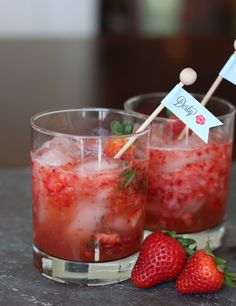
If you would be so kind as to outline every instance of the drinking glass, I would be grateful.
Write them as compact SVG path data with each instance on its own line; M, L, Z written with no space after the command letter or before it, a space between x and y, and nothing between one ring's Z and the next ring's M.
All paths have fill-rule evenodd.
M119 159L113 158L116 154L133 135L145 119L143 115L131 114L119 110L96 108L85 108L83 109L70 109L50 111L38 114L31 119L32 141L31 157L32 163L33 233L33 247L34 265L42 274L54 280L66 283L73 283L91 285L103 285L122 281L129 278L143 239L146 192L149 156L149 137L150 127L139 133L135 133L136 141Z
M184 124L172 114L171 116L165 108L153 122L150 145L150 170L148 184L148 197L146 211L146 219L145 228L150 231L165 230L172 230L179 234L195 239L199 248L204 248L208 238L213 249L218 247L222 244L222 240L225 230L226 207L227 201L228 185L231 160L234 125L235 107L226 100L216 97L212 97L206 106L218 119L222 121L223 125L210 129L209 134L209 140L207 144L189 129L185 128ZM124 110L148 115L156 108L167 94L162 92L141 95L128 99L124 104ZM192 94L199 101L203 100L203 94Z

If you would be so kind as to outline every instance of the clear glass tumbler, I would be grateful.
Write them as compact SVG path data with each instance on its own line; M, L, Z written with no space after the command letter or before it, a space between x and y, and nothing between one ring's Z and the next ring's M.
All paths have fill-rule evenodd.
M234 125L235 109L233 105L219 97L212 97L206 106L224 125L210 129L208 145L190 130L183 130L185 126L181 121L165 109L153 122L151 134L150 159L150 171L148 185L148 196L145 228L150 231L163 230L173 230L180 234L197 240L199 248L205 247L206 242L209 238L212 248L218 248L221 244L225 229L226 206L227 200L229 174L230 170ZM125 110L148 115L158 106L167 93L150 93L131 98L124 103ZM193 94L199 102L204 97L199 94Z
M91 285L101 285L114 283L128 279L143 238L146 192L149 156L149 137L150 127L142 132L135 134L137 138L130 148L118 159L114 158L116 154L133 135L137 129L145 120L144 116L136 114L129 114L123 111L108 109L88 109L71 109L51 111L37 114L31 119L32 135L32 148L31 152L32 168L33 226L33 243L34 265L44 275L54 280L66 283L73 283Z

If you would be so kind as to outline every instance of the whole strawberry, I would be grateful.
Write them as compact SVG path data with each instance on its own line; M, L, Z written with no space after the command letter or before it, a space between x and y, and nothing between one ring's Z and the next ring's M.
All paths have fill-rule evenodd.
M196 251L188 260L186 265L184 269L178 278L176 284L176 292L183 294L194 294L213 293L219 291L221 287L225 284L231 287L234 287L234 283L236 279L235 275L227 271L225 266L226 264L225 260L215 257L212 253L208 244L206 249Z
M188 246L196 242L191 239L181 239L184 245L183 247L181 243L174 238L174 233L167 234L160 232L156 232L151 234L145 239L143 243L136 263L132 271L131 276L131 280L133 284L137 287L142 288L147 288L165 282L176 279L177 277L183 269L187 259L187 256L184 247L189 250Z

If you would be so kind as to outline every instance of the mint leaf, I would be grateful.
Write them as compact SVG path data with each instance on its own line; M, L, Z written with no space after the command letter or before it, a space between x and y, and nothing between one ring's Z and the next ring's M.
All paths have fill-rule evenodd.
M129 121L125 123L123 123L123 133L124 135L131 134L133 130L133 122Z
M114 135L124 135L131 134L133 130L133 123L132 121L128 121L123 123L118 122L120 121L112 121L111 124L111 130Z
M166 108L166 110L165 108L166 114L168 118L172 116L173 114L170 110Z
M111 124L111 130L113 134L118 135L122 135L122 133L123 129L122 124L117 121L112 121Z
M137 170L134 168L128 168L121 172L119 179L118 189L120 190L124 188L126 188L133 182L136 177L137 173Z

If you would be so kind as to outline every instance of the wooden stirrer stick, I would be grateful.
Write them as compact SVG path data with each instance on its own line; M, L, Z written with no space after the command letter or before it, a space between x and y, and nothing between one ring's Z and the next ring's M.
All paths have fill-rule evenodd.
M213 83L205 95L201 102L201 103L204 107L208 102L214 93L215 91L218 87L223 79L224 78L220 75L218 75L218 76ZM189 128L186 125L181 132L178 137L179 140L182 139L185 134L189 134L188 133ZM235 50L233 54L234 55L236 56L236 39L234 42L234 48Z
M197 75L195 71L191 68L186 68L182 70L179 77L180 79L180 83L178 84L182 87L185 85L192 85L195 81L197 77ZM137 133L141 132L141 131L145 130L156 117L164 108L165 106L162 104L160 104L147 119L138 129L136 132ZM120 150L114 157L114 159L117 159L121 157L125 152L134 142L137 138L139 136L134 136L129 139L129 140Z

